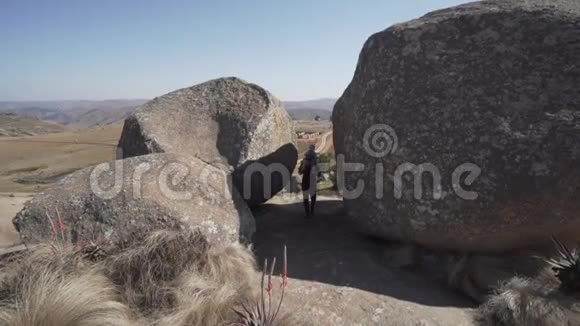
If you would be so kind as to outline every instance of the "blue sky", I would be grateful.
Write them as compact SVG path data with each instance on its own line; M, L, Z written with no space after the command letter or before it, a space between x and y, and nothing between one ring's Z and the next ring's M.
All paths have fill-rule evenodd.
M290 1L216 0L211 1L179 0L151 1L137 0L0 0L0 100L106 99L113 98L150 98L177 89L222 76L236 76L261 85L283 100L297 100L340 96L352 77L360 49L367 37L393 24L417 17L429 11L458 4L465 1L443 0L418 0L396 1L381 0L323 1L294 0Z

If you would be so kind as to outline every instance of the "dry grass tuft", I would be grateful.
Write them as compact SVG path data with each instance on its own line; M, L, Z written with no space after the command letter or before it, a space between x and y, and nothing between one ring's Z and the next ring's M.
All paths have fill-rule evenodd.
M241 245L233 245L223 248L213 248L209 251L207 263L201 266L194 266L181 275L174 293L176 300L174 312L159 319L155 325L223 325L234 316L232 308L243 303L255 300L257 293L255 285L253 281L257 280L257 272L255 268L255 260L251 250Z
M546 272L534 280L516 277L499 287L494 295L478 309L476 316L477 324L483 326L541 326L564 325L580 325L580 307L578 299L562 295L558 290L559 282L551 275Z
M255 305L259 300L258 274L254 256L250 249L239 244L216 247L210 246L203 235L197 231L164 230L151 233L141 241L130 241L127 247L114 250L98 250L98 260L93 253L100 247L94 244L79 247L57 244L39 246L13 258L0 269L0 325L13 326L130 326L134 325L155 326L192 326L229 325L238 320L235 311L241 307ZM292 325L286 317L268 325ZM247 324L258 326L267 326L262 324Z
M552 239L559 256L555 258L541 258L553 268L547 269L534 278L527 278L515 277L499 287L496 291L478 310L476 314L476 322L481 326L540 326L563 325L580 325L580 256L577 250L572 251L554 237Z
M119 297L113 285L98 269L84 263L75 252L64 247L52 246L45 246L25 255L2 270L3 277L0 286L0 324L8 326L95 326L114 325L123 326L136 325L128 308L119 301Z
M146 237L142 243L136 242L117 254L110 257L103 262L107 274L113 282L121 291L124 299L128 305L144 314L161 309L171 309L175 304L176 299L173 289L179 286L178 282L182 273L193 266L201 266L207 264L207 254L209 246L204 236L198 231L186 231L164 230L155 232Z

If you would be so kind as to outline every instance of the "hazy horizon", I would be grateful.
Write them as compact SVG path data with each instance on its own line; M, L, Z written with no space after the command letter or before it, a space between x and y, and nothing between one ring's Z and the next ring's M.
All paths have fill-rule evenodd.
M459 4L466 1L448 0L416 0L397 4L380 0L356 1L299 1L283 3L260 0L249 2L216 1L200 3L182 0L160 2L131 0L123 1L106 0L94 2L66 0L44 1L20 0L0 1L0 101L59 101L74 99L97 101L111 99L148 99L182 88L220 77L235 76L260 85L280 99L294 101L339 97L352 78L360 50L368 37L396 23L419 17L430 11Z
M149 98L116 98L94 99L82 99L78 98L62 99L53 99L47 100L43 99L33 100L4 100L0 98L0 103L19 102L39 103L48 102L93 102L116 101L147 101L153 99L154 97ZM330 97L310 98L301 100L287 99L279 99L280 101L287 102L305 102L325 100L337 100L339 96L334 97ZM157 96L164 95L161 94Z

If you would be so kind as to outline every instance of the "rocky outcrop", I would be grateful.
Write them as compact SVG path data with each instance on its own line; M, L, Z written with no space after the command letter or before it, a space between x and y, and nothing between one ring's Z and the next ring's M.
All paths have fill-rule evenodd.
M391 326L414 326L418 325L433 326L458 325L473 325L471 312L465 308L428 306L398 299L392 296L374 293L349 287L295 279L289 279L283 304L283 313L288 313L300 325L337 326L364 325ZM275 285L281 280L275 279Z
M337 154L347 162L364 163L365 169L358 172L346 172L344 186L352 191L360 180L365 182L361 195L345 195L345 205L350 217L363 232L384 238L418 243L429 247L489 252L548 243L551 233L567 240L580 240L580 100L577 87L580 83L580 6L577 1L481 1L431 13L419 19L393 26L370 37L362 50L353 80L335 106L333 114L334 140Z
M470 309L461 308L473 306L471 302L444 286L446 279L440 279L438 274L431 274L432 270L437 272L445 266L445 260L437 260L438 266L425 269L424 264L408 265L409 268L392 267L393 259L387 256L387 251L391 252L390 247L381 241L359 235L344 215L342 201L320 195L317 201L317 213L312 223L304 223L298 216L302 216L303 208L301 197L290 200L280 197L254 211L258 230L254 238L253 247L259 265L276 257L275 276L283 272L283 245L287 245L288 280L282 312L297 318L296 326L308 322L312 325L434 325L470 325ZM281 294L279 278L274 283L273 300L276 305Z
M236 191L230 192L225 172L192 157L174 154L151 154L102 164L75 172L56 185L31 199L14 219L14 224L25 243L33 243L48 239L63 238L74 243L105 241L114 244L121 244L134 235L157 229L178 228L199 229L212 244L223 244L249 240L256 228L252 213ZM63 231L59 230L62 222Z
M248 161L258 161L268 155L268 161L283 164L290 172L294 169L297 158L296 149L278 151L283 145L294 147L293 122L278 100L263 88L236 78L221 78L187 88L181 89L157 98L145 104L126 120L119 144L122 158L162 152L187 154L224 169L239 173L238 169ZM273 183L277 185L272 194L281 190L285 180L277 173L272 173ZM259 189L262 196L245 198L251 205L264 201L263 189ZM255 193L256 189L244 190L243 183L234 183L241 193ZM262 184L253 180L251 184Z

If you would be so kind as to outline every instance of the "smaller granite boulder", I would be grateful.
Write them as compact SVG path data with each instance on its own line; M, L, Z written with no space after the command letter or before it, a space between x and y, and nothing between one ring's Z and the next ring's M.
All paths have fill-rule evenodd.
M155 153L180 153L193 156L227 171L235 171L240 174L239 169L247 166L246 162L255 162L267 157L268 162L279 163L291 172L294 168L297 160L297 152L294 145L294 128L292 120L278 99L261 87L234 77L211 80L191 87L177 90L151 100L139 108L126 120L118 146L119 150L118 156L124 158ZM241 189L242 183L233 183L241 193L245 192L258 195L245 200L252 205L260 203L268 199L263 188L247 190ZM285 184L281 180L271 183L277 186L271 189L271 197L281 190ZM256 180L251 180L252 185L261 184ZM261 178L257 173L249 178ZM286 148L290 146L294 147L293 151Z
M134 234L164 228L200 229L212 244L223 244L250 240L256 227L252 213L236 191L230 191L225 172L192 157L173 154L154 154L100 164L75 172L54 186L30 200L12 221L26 244L54 238L63 238L74 243L86 241L106 241L113 244L123 243Z

